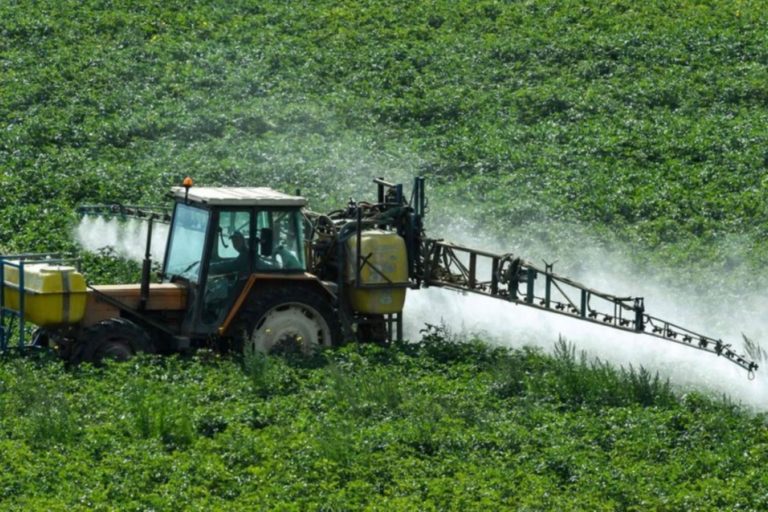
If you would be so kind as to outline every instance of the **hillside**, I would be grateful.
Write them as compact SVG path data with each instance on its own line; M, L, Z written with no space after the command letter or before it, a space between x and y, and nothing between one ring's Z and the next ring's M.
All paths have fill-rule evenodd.
M375 174L406 176L422 174L444 195L459 197L482 228L503 233L519 225L544 220L574 221L617 236L671 267L681 263L759 269L768 261L765 242L768 223L766 168L766 15L756 4L672 2L657 7L621 2L602 8L602 2L437 2L404 6L397 2L262 3L167 2L160 6L138 0L118 9L105 2L41 2L34 8L11 2L0 7L3 64L1 118L7 121L0 138L5 196L0 234L10 248L57 248L67 244L65 233L53 239L36 236L51 216L30 206L45 198L53 211L66 212L78 202L158 200L159 193L188 173L205 183L263 183L308 192L317 207L333 207ZM326 176L343 175L351 184L341 191L327 190ZM729 261L728 237L738 239L745 262Z
M0 253L78 250L72 239L76 206L83 203L158 203L167 189L189 174L200 184L265 185L306 194L315 210L328 210L370 191L370 177L427 178L430 203L428 229L484 235L537 257L562 260L563 270L601 267L601 260L585 261L587 244L626 259L660 280L705 299L739 305L745 295L761 297L768 279L768 9L753 1L561 2L229 1L10 1L0 4ZM233 361L203 354L192 360L143 360L105 370L67 369L55 362L7 358L0 363L0 501L17 510L168 510L186 502L190 509L435 509L622 510L765 509L768 484L762 472L768 455L765 416L724 399L675 390L644 369L617 369L579 358L566 343L552 357L531 349L494 349L432 329L420 344L383 348L349 347L309 363L274 358ZM123 280L136 273L131 264L86 255L85 270L93 281Z

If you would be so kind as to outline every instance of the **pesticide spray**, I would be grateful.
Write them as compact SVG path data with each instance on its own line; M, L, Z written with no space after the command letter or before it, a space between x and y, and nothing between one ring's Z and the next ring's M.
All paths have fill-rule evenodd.
M760 410L768 410L768 360L756 361L762 366L753 380L749 380L743 370L718 357L673 343L637 334L628 333L478 295L436 288L410 292L405 306L406 332L409 339L417 340L425 323L445 326L449 331L464 337L476 336L495 344L515 348L534 345L549 353L559 338L564 338L586 353L591 360L598 359L625 368L642 366L667 378L681 391L708 391L717 395L727 395L735 402ZM571 254L572 261L559 261L560 266L584 269L568 275L592 287L620 295L644 296L649 312L723 339L740 353L744 352L742 333L754 340L764 339L768 334L768 321L758 321L755 309L768 302L757 293L741 290L739 302L724 303L715 296L690 298L685 291L654 282L653 278L641 278L642 274L621 256L622 250L605 251L585 244L584 248ZM508 251L514 244L476 235L472 236L457 231L455 221L453 227L448 226L434 231L450 234L447 238L471 247L489 247L500 252ZM546 254L546 248L534 247L530 251L535 254ZM752 304L753 311L746 309L742 304ZM526 248L520 248L520 252L524 257Z
M148 222L142 219L132 218L123 219L116 217L107 218L100 216L93 216L87 215L82 218L75 231L76 240L86 251L97 252L111 247L118 256L135 261L140 262L144 259L148 230ZM162 262L168 234L168 225L155 221L153 225L151 245L151 255L154 262Z

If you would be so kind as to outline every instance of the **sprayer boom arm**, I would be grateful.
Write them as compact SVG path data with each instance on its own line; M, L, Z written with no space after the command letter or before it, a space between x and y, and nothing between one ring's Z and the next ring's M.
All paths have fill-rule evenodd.
M164 223L170 223L171 217L171 213L169 209L163 207L151 206L138 206L115 204L107 205L83 205L77 208L78 214L85 216L87 215L104 217L134 218L142 220L152 219Z
M730 345L645 313L643 297L619 297L592 289L572 280L554 273L548 263L543 269L511 254L498 254L465 247L435 239L424 239L422 246L422 271L421 282L423 286L435 286L475 293L625 331L644 334L719 355L750 372L759 368L756 363L734 352Z

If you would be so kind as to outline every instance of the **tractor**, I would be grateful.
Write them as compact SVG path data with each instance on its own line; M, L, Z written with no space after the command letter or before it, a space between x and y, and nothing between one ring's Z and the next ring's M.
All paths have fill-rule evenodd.
M382 342L390 336L387 327L398 321L409 282L406 243L383 219L376 229L339 230L332 219L305 211L307 199L262 187L242 188L194 187L188 178L182 187L172 188L173 208L170 216L143 208L82 207L83 214L137 215L151 223L140 284L88 286L81 274L61 260L42 255L3 256L0 277L4 293L0 294L3 316L36 323L34 344L53 347L64 359L74 362L98 362L105 358L126 359L139 352L175 353L202 347L230 350L254 349L265 352L300 350L306 354L320 347L336 346L343 340L368 338ZM151 283L150 239L152 222L170 220L170 228L159 283ZM362 249L374 253L366 258L363 269L352 270L351 254ZM3 322L6 343L10 333L9 322ZM401 206L402 215L415 217Z
M344 207L322 215L308 209L306 198L262 187L198 187L187 177L181 186L172 188L173 210L115 205L81 207L82 215L134 216L148 221L148 234L140 284L90 286L69 260L50 255L0 255L0 350L6 349L13 334L18 333L18 346L26 346L26 321L37 326L29 344L51 348L67 361L97 363L107 358L125 360L140 352L168 354L206 348L227 351L293 352L307 354L348 341L384 343L402 339L406 290L436 286L485 296L621 330L652 336L722 356L752 374L758 365L733 351L730 345L646 313L643 298L617 296L598 291L555 273L551 265L541 268L511 253L498 254L426 237L423 224L426 203L424 178L416 178L409 198L401 186L376 177L377 196L374 201L351 201ZM158 282L152 282L151 240L153 223L169 222L169 232Z

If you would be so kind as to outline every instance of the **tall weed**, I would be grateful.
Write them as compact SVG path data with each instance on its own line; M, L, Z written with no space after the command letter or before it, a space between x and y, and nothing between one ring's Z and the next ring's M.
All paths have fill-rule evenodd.
M675 402L675 398L668 380L661 379L658 374L641 367L617 368L596 358L590 362L585 351L577 352L575 345L561 336L554 348L551 368L549 372L532 381L532 387L539 396L548 396L568 407L595 406L620 406L638 404L645 407L669 404Z
M355 369L335 364L328 367L329 385L334 403L347 409L355 415L365 416L374 415L391 414L397 411L404 399L404 395L401 384L397 375L378 369Z
M760 343L749 338L746 335L742 334L742 337L744 341L744 349L747 355L755 362L759 364L768 363L768 353L760 344Z
M243 370L250 382L257 397L266 398L275 395L286 394L296 391L298 386L294 368L287 364L283 357L266 355L254 349L246 349L242 361Z
M197 436L191 411L184 401L175 396L171 390L145 383L130 394L128 398L129 407L132 414L134 428L139 437L147 439L156 438L165 444L169 449L184 448L190 446Z

